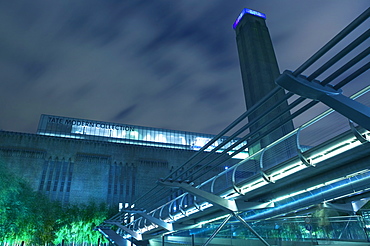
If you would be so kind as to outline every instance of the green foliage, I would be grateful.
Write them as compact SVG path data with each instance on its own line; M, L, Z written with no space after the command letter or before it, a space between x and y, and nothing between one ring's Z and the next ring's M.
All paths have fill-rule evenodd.
M80 206L74 205L68 206L63 209L63 213L58 222L60 227L56 233L56 236L54 240L54 244L60 244L63 240L67 242L84 243L82 242L96 243L100 237L101 241L103 239L101 234L93 230L93 229L108 217L111 209L104 204L99 205L95 203L91 202L89 204L81 205Z
M96 204L92 202L82 205L72 205L64 206L59 202L55 201L51 201L44 195L34 191L31 188L27 183L16 177L7 169L4 163L0 161L0 242L7 243L19 243L23 241L27 244L40 245L44 245L48 243L60 244L64 239L64 242L85 243L96 243L98 239L105 240L98 232L92 229L115 212L104 204Z

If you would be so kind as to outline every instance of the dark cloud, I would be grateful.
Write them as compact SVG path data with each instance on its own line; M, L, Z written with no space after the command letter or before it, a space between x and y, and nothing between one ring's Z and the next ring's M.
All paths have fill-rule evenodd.
M28 62L24 64L23 65L23 70L26 75L29 79L30 80L36 79L43 75L43 73L45 73L48 68L48 64L44 62L43 62L31 61L33 62Z
M71 93L71 97L77 99L77 103L81 98L88 97L91 92L96 90L96 83L95 83L92 81L83 85L79 86L79 88L77 88Z
M115 121L119 121L123 119L132 112L134 111L137 106L138 105L133 105L131 106L127 108L126 108L120 112L113 118L110 120Z
M231 3L223 0L207 1L184 0L176 1L127 1L106 0L76 1L16 0L0 2L0 105L10 105L1 110L0 129L23 132L35 132L40 114L50 114L130 124L208 133L217 133L245 110L234 31L231 25L244 6L266 13L269 27L281 70L296 68L357 16L369 5L366 0L320 1L303 1L284 0L276 2L266 1L248 1L236 0Z

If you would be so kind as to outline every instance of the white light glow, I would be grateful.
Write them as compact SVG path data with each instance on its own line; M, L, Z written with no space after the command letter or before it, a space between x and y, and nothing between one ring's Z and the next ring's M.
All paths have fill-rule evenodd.
M370 172L369 168L355 173L350 174L346 176L328 181L308 188L286 195L282 196L272 200L272 202L278 202L291 197L294 197L303 193L309 192L327 186L341 181L355 176ZM336 200L342 197L335 197L335 198L326 201ZM343 197L347 197L349 195L347 194L345 195L341 196Z
M245 152L241 152L232 157L234 159L245 159L249 157L249 155L247 151L243 151ZM234 152L228 152L229 156L230 155Z
M271 175L275 181L279 180L283 178L291 175L308 167L300 162L296 162L287 166L272 173Z
M130 134L130 136L134 138L134 139L138 139L139 133L136 131L131 131Z
M200 205L200 209L202 209L203 210L213 206L213 204L206 202L205 202Z
M310 158L313 163L314 164L318 163L335 156L349 150L361 145L361 142L359 141L355 138L352 138L344 142L341 142L333 146L330 149L326 149L322 151L316 155Z
M174 217L175 222L176 221L180 219L185 217L185 215L181 213L178 213L180 214L176 214Z
M155 142L156 140L156 142L160 142L167 143L167 140L164 134L159 134L157 135L156 136Z
M268 184L263 178L259 178L252 183L246 185L241 188L241 192L244 194L251 191L259 188L267 184Z
M203 221L197 224L197 226L210 223L218 220L226 218L226 217L230 215L224 215L210 220L204 221Z
M154 229L158 227L157 225L149 225L151 226L146 226L138 230L138 232L141 232L138 234L142 234L146 232Z
M197 208L193 207L191 208L186 211L186 215L188 216L195 213L199 211Z

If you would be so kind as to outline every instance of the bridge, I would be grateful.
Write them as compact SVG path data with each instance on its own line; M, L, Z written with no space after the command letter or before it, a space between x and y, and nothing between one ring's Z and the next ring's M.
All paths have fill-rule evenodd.
M277 87L222 131L179 168L160 180L132 204L123 204L119 213L95 228L116 245L299 245L323 244L334 241L348 246L350 242L369 246L370 213L366 214L369 220L356 214L370 199L370 85L358 89L359 80L364 80L370 63L366 58L370 51L367 41L370 30L362 31L370 14L370 8L358 17L310 58L294 71L286 71L275 80ZM255 151L261 139L289 121L293 121L297 128L279 139ZM251 148L250 155L233 166L224 166L225 161ZM280 90L288 91L285 97L272 104L271 101ZM263 106L264 112L248 122L248 117ZM220 144L212 148L214 143L225 136L229 136ZM278 107L288 101L288 107Z

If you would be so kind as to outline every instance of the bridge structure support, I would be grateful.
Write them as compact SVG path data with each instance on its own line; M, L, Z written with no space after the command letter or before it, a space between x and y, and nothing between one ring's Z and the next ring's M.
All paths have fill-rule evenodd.
M233 215L237 219L248 229L266 246L270 246L270 244L258 233L240 216L239 217L238 213L242 212L238 207L238 205L235 200L230 200L226 199L214 194L200 189L192 186L191 184L184 182L172 181L174 182L168 181L159 181L159 184L170 187L174 188L175 187L183 189L185 191L198 197L200 197L213 204L220 207L228 213L227 217L223 221L214 232L202 246L207 246L211 241L217 234L227 223ZM243 206L248 206L246 201L246 204ZM252 204L255 205L255 203Z
M306 77L302 76L294 76L292 72L287 70L277 78L276 83L282 87L287 90L303 97L311 99L320 101L359 125L368 130L370 130L370 108L366 106L343 95L341 90L335 90L332 86L328 85L323 85L318 81L309 81Z

